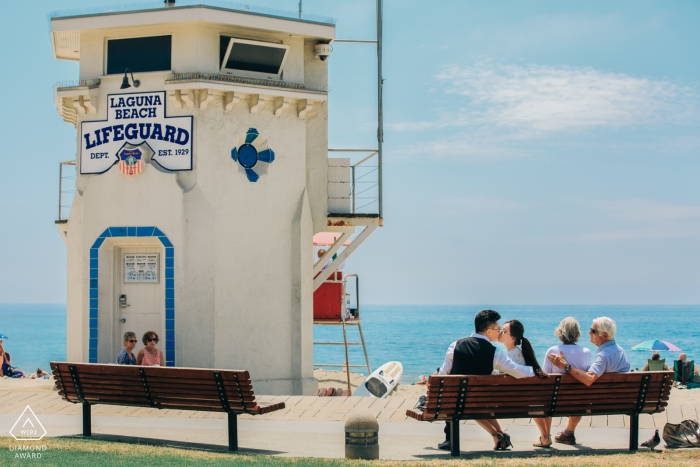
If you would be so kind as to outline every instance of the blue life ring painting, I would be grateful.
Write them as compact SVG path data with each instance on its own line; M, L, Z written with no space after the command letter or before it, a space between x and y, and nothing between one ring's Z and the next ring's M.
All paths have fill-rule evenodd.
M239 138L238 146L231 149L231 156L234 161L238 162L239 166L245 173L250 182L257 182L261 175L266 173L270 164L274 161L275 157L274 151L268 147L267 140L259 136L258 130L254 128L250 128L245 135Z

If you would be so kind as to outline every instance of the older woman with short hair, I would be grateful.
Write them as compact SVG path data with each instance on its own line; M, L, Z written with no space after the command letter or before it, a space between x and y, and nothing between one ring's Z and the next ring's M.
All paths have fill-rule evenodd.
M118 355L116 361L117 364L128 365L136 365L137 363L136 357L133 353L134 348L138 342L135 332L126 332L123 337L123 341L124 347Z
M560 323L553 333L560 339L561 344L554 346L547 350L544 360L544 364L543 371L549 374L564 374L565 371L553 365L548 358L549 354L563 355L573 368L577 368L583 371L588 371L591 363L591 354L590 350L577 344L581 335L580 326L576 319L572 317L566 317ZM533 418L533 420L538 427L541 433L539 441L533 444L536 447L550 447L552 443L551 432L552 417L545 418Z

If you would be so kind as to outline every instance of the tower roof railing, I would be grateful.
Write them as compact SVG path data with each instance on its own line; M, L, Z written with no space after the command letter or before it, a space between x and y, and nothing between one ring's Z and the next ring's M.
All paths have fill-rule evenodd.
M303 12L301 14L296 11L265 7L244 3L225 0L178 0L175 6L165 8L163 1L155 1L125 4L108 5L52 11L49 15L49 20L79 17L118 14L140 12L144 11L163 10L204 7L232 11L240 13L271 17L306 22L334 25L337 21L331 17Z

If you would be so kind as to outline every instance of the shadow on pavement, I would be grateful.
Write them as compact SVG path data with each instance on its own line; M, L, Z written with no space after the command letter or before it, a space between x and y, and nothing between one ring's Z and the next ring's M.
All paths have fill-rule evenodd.
M76 435L59 436L55 438L97 440L111 442L133 444L139 444L168 447L183 449L203 451L208 451L246 455L275 455L288 454L284 451L279 451L259 449L250 449L239 446L239 451L229 451L227 446L222 445L184 442L152 438L125 436L121 435L101 434L92 433L94 435L87 437Z
M555 448L533 450L529 451L513 451L509 450L505 451L484 450L470 451L460 451L460 458L479 458L483 457L502 458L521 458L544 457L578 456L583 454L588 455L608 455L628 453L632 454L636 453L625 449L593 449L583 446L570 446L575 449L559 450ZM413 457L426 460L442 458L451 458L450 453L446 451L439 450L431 446L424 448L427 451L434 451L434 453L413 455Z

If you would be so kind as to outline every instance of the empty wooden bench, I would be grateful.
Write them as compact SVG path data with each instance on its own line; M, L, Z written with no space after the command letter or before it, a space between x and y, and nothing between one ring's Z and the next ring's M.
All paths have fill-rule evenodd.
M492 376L431 376L424 411L407 410L407 415L420 421L444 420L450 424L451 455L460 456L459 433L459 420L498 418L526 418L599 415L630 415L630 451L637 451L639 414L663 412L668 400L673 379L673 372L642 372L605 374L588 387L579 382L569 375L553 375L546 379L534 377L519 379L504 375Z
M286 404L280 403L261 406L256 401L248 371L161 367L131 366L111 364L95 364L51 362L56 386L63 399L73 403L81 403L83 408L83 436L91 436L91 406L99 404L146 407L165 409L228 412L228 430L229 450L238 451L237 414L259 415L283 409Z

